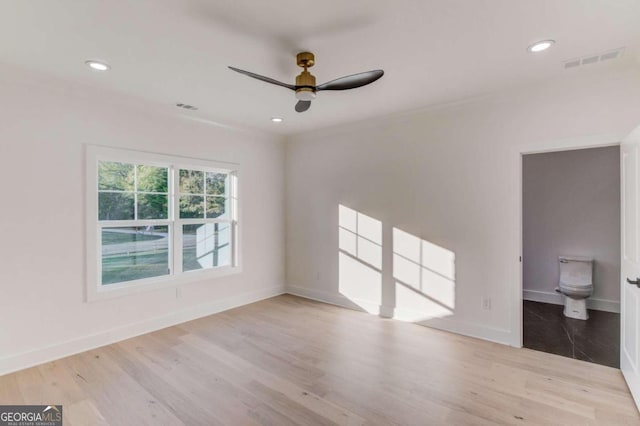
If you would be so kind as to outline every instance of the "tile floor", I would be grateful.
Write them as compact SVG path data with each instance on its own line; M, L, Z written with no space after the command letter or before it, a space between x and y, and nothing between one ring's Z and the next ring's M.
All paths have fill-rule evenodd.
M585 321L567 318L563 314L563 306L529 301L523 301L523 326L524 330L523 345L527 348L587 361L612 367L619 368L620 334L620 315L608 312L589 310L589 319Z

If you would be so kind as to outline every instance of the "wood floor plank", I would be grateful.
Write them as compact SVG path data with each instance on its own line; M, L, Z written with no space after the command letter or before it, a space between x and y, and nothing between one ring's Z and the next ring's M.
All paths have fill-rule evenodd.
M639 425L640 417L619 370L535 351L514 348L353 311L289 295L284 295L144 335L43 365L0 377L0 404L64 404L65 424L270 425L359 425L363 424L430 425L556 424L569 425Z
M14 373L3 376L0 376L0 405L21 405L26 403L17 382L17 378L23 375L23 372Z
M143 424L155 421L170 425L183 425L184 423L170 412L167 408L160 404L136 381L121 369L117 365L108 355L105 349L101 349L85 352L62 360L72 373L77 384L83 389L87 396L110 425L120 425Z
M107 348L108 352L123 370L126 372L144 388L158 401L167 407L174 415L182 420L186 424L203 424L210 420L209 423L213 425L223 424L214 419L216 413L210 409L208 404L197 410L192 410L192 405L195 401L190 396L189 392L184 392L176 388L168 381L163 378L163 374L158 375L143 362L139 362L137 357L128 356L124 350L117 345L112 345Z
M108 426L109 424L91 401L87 400L83 400L69 404L65 404L63 407L63 416L64 424L68 426Z
M271 372L256 366L242 358L211 343L194 335L186 335L181 338L191 347L195 347L214 358L237 370L241 374L251 377L254 387L256 382L281 395L290 401L299 405L337 424L344 425L358 425L364 423L363 419L336 404L332 403L293 383L280 377L277 372Z
M172 388L183 394L188 396L190 407L201 407L199 411L204 411L214 424L229 424L235 421L241 422L248 425L255 424L247 414L247 407L236 396L237 392L232 385L218 377L211 377L212 373L207 374L194 366L182 360L171 348L160 345L149 336L141 336L137 338L118 343L118 347L123 349L121 356L131 358L136 362L147 366L153 374L163 378Z
M71 373L61 362L54 361L37 367L43 379L43 389L46 396L51 399L51 403L55 402L60 404L67 405L76 403L85 399L86 395L82 388L78 385Z

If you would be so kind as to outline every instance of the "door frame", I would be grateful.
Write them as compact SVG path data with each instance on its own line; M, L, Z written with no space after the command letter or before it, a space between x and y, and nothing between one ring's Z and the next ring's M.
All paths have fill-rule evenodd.
M523 216L524 212L523 205L523 155L565 151L614 146L619 146L628 133L622 134L606 134L592 135L527 144L516 146L512 149L512 164L514 164L514 180L515 186L514 190L517 215L517 253L513 259L517 262L516 273L516 285L512 286L513 290L511 297L510 322L511 336L511 346L523 348L523 263L522 259L523 253Z

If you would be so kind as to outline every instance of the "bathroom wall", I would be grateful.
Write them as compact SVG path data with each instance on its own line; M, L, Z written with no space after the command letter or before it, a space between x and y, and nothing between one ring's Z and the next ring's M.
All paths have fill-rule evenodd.
M525 299L556 303L562 303L562 298L553 290L558 286L559 272L558 255L590 256L594 258L594 294L589 302L591 308L612 311L619 311L620 290L620 163L618 146L526 155L523 158L523 286Z

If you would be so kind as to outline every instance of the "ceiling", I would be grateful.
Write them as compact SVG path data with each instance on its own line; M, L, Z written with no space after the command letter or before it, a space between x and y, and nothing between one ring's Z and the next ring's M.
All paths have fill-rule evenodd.
M0 2L0 62L89 86L131 96L202 119L277 133L288 134L459 100L510 87L584 71L587 66L564 71L562 61L626 46L624 57L615 61L618 65L594 64L592 68L637 63L640 44L640 0L351 0L269 0L147 0L125 1L20 0ZM308 49L316 54L316 66L311 70L320 83L345 75L378 68L385 69L385 77L371 85L348 92L320 92L307 113L295 113L293 91L270 85L227 70L228 64L293 84L299 69L295 63L295 53ZM532 55L525 50L532 42L552 38L558 43L547 52ZM83 61L100 58L113 67L105 74L89 70ZM179 101L199 107L198 111L183 111L173 105ZM272 116L284 117L283 124L270 122Z

